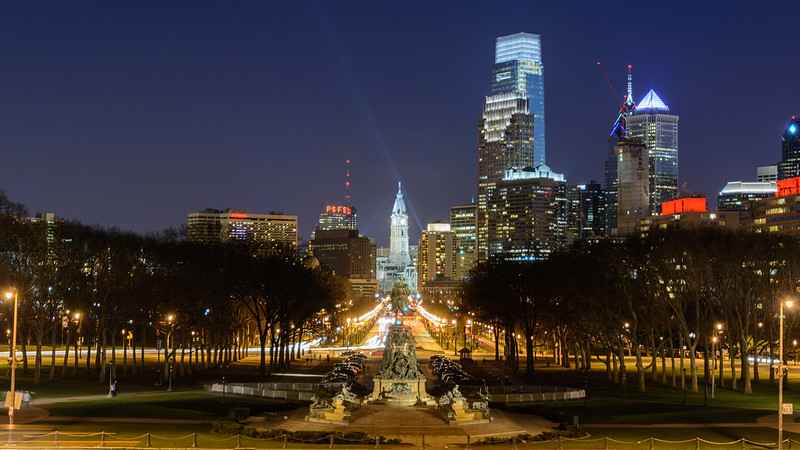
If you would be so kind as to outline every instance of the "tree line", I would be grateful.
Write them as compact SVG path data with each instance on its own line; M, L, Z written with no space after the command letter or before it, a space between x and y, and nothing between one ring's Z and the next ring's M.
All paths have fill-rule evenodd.
M295 249L241 242L210 244L185 241L173 233L145 236L69 222L48 223L29 219L23 206L10 202L4 195L0 197L0 289L15 288L19 297L18 351L22 353L21 366L25 372L32 371L36 384L42 379L45 359L49 359L47 378L74 376L85 371L101 380L116 376L118 369L131 374L145 374L145 348L158 347L162 364L157 371L163 379L172 368L179 377L199 370L224 366L244 356L250 346L260 347L260 373L265 375L270 368L285 368L302 354L301 343L336 326L338 306L344 302L347 290L346 282L330 273L305 263ZM1 319L11 335L11 305L6 301ZM33 353L33 367L29 367L28 357Z
M779 302L797 297L800 280L800 242L792 236L704 228L657 230L642 237L579 243L543 261L519 263L502 257L477 265L465 287L464 308L475 313L494 333L496 359L504 358L513 370L520 370L520 345L527 356L548 348L559 365L589 371L592 361L602 361L610 380L624 386L627 382L626 354L632 357L638 390L645 391L648 380L699 392L698 359L703 366L706 385L710 384L711 366L715 359L732 373L730 388L752 393L752 382L760 380L759 356L777 356ZM791 344L798 329L796 315L787 310L785 340ZM525 372L533 376L535 357L526 357ZM768 363L770 380L776 380L775 366ZM719 385L727 382L720 374Z

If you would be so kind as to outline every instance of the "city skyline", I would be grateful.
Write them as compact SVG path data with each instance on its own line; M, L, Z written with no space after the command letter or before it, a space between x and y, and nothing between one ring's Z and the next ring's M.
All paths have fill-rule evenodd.
M358 208L364 234L385 246L388 227L385 216L397 180L403 181L413 242L424 223L447 218L450 205L468 203L475 194L474 132L482 98L489 94L485 75L492 70L495 37L521 32L540 34L547 71L547 163L574 184L601 179L608 125L623 94L625 63L634 64L636 99L654 88L681 117L681 185L714 199L729 180L752 181L755 166L774 164L780 159L780 136L800 101L791 81L797 62L783 58L791 15L772 18L769 25L743 18L744 3L733 3L719 22L719 10L704 5L682 24L688 31L668 42L670 11L629 10L640 29L612 33L613 25L599 25L551 5L537 10L519 8L476 25L479 11L466 6L456 14L467 22L446 33L434 24L448 9L438 5L416 27L438 40L434 46L420 46L420 37L411 37L415 52L402 52L409 34L403 27L418 16L400 15L389 6L371 6L360 13L348 7L310 4L310 13L286 5L270 17L262 8L199 8L189 11L141 7L123 11L101 8L78 13L57 7L43 15L17 4L15 14L30 21L5 19L7 59L0 117L7 129L0 141L7 159L0 188L35 211L53 211L63 217L143 232L180 225L188 212L211 207L241 209L252 212L281 211L299 216L300 237L307 240L324 203L342 201L343 160L353 159L353 205ZM725 50L735 44L758 68L741 67L740 60ZM602 74L594 66L601 60L620 96L613 99ZM578 25L604 38L588 41L570 35ZM358 37L375 27L386 31L368 43ZM696 49L686 45L702 31L707 38ZM575 133L575 105L581 106L581 133ZM160 18L146 34L140 27L157 13ZM726 161L709 177L704 167L719 160ZM306 14L319 15L313 24L297 28ZM758 50L741 35L759 33ZM611 15L586 3L586 15ZM700 71L693 64L710 56L713 60ZM208 34L208 25L219 25L218 34ZM374 18L373 24L361 24L362 15ZM373 52L384 46L391 57ZM295 184L296 195L284 195ZM407 71L415 65L429 70ZM299 68L305 77L293 79ZM327 43L314 46L321 36Z

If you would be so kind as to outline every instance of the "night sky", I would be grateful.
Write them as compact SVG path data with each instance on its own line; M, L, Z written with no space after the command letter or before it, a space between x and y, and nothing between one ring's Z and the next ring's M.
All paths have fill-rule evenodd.
M780 156L780 135L789 116L800 112L800 12L796 2L569 2L428 2L200 2L128 2L129 7L112 6L123 2L9 2L0 17L0 188L33 211L49 211L85 222L145 232L182 224L190 210L231 207L257 212L276 210L299 214L302 238L307 239L323 203L343 199L344 159L353 159L353 201L359 211L362 232L384 244L388 239L388 218L399 178L407 186L412 226L447 217L449 206L469 201L475 192L476 126L487 90L495 36L523 31L542 34L545 75L549 165L573 182L601 179L608 132L624 90L624 64L633 63L636 101L653 87L680 118L680 182L687 190L715 196L728 180L755 180L755 165L774 163ZM619 92L613 94L595 63L604 63Z

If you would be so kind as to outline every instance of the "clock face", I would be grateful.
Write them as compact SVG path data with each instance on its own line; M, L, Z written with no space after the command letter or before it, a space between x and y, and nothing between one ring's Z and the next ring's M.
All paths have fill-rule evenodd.
M788 128L788 130L789 134L793 134L793 135L797 133L798 129L797 125L793 123Z

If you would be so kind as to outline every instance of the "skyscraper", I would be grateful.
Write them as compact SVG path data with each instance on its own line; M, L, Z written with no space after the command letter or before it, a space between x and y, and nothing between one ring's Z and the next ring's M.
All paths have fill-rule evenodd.
M645 145L637 140L621 139L616 146L618 182L617 207L617 234L624 235L633 233L638 230L641 219L649 215L650 207L649 152Z
M647 148L649 155L649 214L655 214L659 212L661 204L678 196L678 177L679 173L678 154L678 128L679 116L670 113L670 109L656 93L652 88L636 106L634 111L627 119L627 138L640 140Z
M617 231L617 196L618 186L616 145L619 140L625 138L628 134L627 121L635 108L635 103L633 99L632 65L627 65L627 93L624 101L620 107L609 136L608 155L604 163L604 211L603 225L598 230L602 229L604 233L611 234Z
M504 172L511 168L520 169L536 167L545 163L545 153L544 86L540 36L528 33L519 33L496 38L495 60L490 87L490 95L486 97L478 135L478 184L476 254L477 260L484 260L488 257L487 236L488 225L487 203L498 183L503 180Z
M782 158L778 165L778 180L796 177L800 176L800 118L793 116L786 128L782 137Z
M532 116L531 131L533 135L533 166L546 163L545 111L544 96L544 79L541 49L541 39L538 34L526 33L517 33L510 35L498 37L496 41L495 58L491 88L491 95L514 93L523 95L528 100L528 110Z

